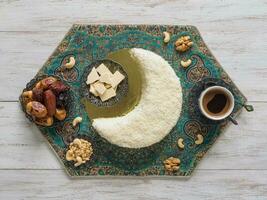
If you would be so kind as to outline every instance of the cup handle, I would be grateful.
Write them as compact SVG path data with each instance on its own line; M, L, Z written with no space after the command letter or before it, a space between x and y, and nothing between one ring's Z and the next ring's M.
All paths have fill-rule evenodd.
M243 105L247 112L250 112L254 111L254 107L252 105L248 105L247 104Z
M253 112L254 110L254 109L253 105L249 105L244 103L238 102L240 101L235 100L236 102L237 103L243 106L247 112Z
M247 112L251 112L254 111L254 107L252 105L242 104L244 108L245 108ZM238 125L238 122L233 118L234 117L230 115L229 117L228 117L231 122L235 125Z
M238 122L233 118L234 117L230 115L228 118L229 118L229 119L234 125L238 125Z

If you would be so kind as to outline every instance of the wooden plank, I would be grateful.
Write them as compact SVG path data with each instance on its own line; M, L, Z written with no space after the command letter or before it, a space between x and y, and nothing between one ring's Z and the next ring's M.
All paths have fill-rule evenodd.
M221 63L221 64L244 94L252 101L267 101L267 95L267 68L266 64L267 60L265 53L267 50L267 43L263 43L260 47L248 45L253 43L255 38L262 38L263 41L267 40L267 34L263 35L260 31L253 34L249 31L242 32L226 33L219 30L217 31L203 33L204 38L212 51ZM0 91L2 91L2 95L0 97L0 101L13 101L18 99L19 94L26 84L37 72L64 36L65 32L0 32L0 79L3 80L0 85ZM239 38L246 38L246 43L245 41Z
M230 125L217 141L201 162L197 169L248 169L252 170L256 169L263 170L267 169L267 142L266 131L267 127L266 122L267 114L265 110L267 103L254 102L255 110L253 113L246 113L245 111L238 117L239 126ZM2 159L0 163L0 169L63 169L55 157L46 143L45 139L41 135L36 127L27 120L16 102L0 102L0 155Z
M252 170L245 171L239 170L203 170L197 170L191 179L179 179L175 178L169 179L145 178L124 179L122 178L95 178L87 180L83 179L72 180L67 178L64 171L58 170L0 170L0 175L1 179L0 186L0 195L1 199L53 199L86 199L90 198L91 200L106 199L123 200L127 199L136 200L142 199L151 200L160 199L169 200L173 199L178 200L188 199L193 200L203 199L208 200L220 199L229 200L238 199L242 200L267 199L267 184L266 180L267 170L258 171Z
M22 90L26 85L35 75L40 68L53 51L64 36L65 33L61 32L61 33L50 32L40 33L36 32L24 33L6 33L0 32L0 79L5 81L1 81L0 90L2 94L0 98L0 101L12 101L17 100Z
M199 0L191 0L178 2L169 0L167 1L158 0L154 1L149 0L145 1L141 0L130 1L124 0L96 1L92 1L78 0L74 2L64 1L34 1L28 0L18 1L2 0L0 3L0 16L1 22L0 27L0 31L66 31L74 22L79 23L139 23L162 24L166 23L171 24L193 24L201 27L206 26L205 30L215 30L220 27L221 31L227 29L233 31L238 30L243 32L242 26L248 24L254 27L260 24L265 25L266 13L266 2L262 0L253 0L236 2L231 0L215 2L211 0L197 1Z

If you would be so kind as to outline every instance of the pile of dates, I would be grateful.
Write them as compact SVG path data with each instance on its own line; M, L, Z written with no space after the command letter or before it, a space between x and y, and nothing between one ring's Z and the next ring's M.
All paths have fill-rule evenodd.
M66 107L67 101L68 96L66 91L68 91L69 87L65 85L62 81L58 80L54 77L47 77L36 83L33 89L29 91L24 91L22 95L23 101L24 106L26 111L32 118L36 124L44 126L51 126L54 122L54 116L57 120L61 121L65 119L67 115Z

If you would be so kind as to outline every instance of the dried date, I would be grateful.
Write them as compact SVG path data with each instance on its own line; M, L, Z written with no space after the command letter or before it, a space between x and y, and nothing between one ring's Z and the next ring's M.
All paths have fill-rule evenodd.
M27 102L26 108L26 112L30 115L37 118L42 118L46 116L47 114L47 108L41 103L36 101L32 101L28 103Z
M55 114L56 110L56 97L54 93L50 90L46 90L44 93L44 97L43 95L44 100L44 104L47 109L48 116L53 116Z
M32 92L33 94L33 100L37 101L42 103L43 101L43 89L39 88L33 88Z
M42 80L41 81L41 86L43 89L47 89L51 84L57 81L57 79L53 77L48 77Z
M51 89L54 93L55 95L59 95L59 94L68 90L70 88L64 84L64 83L60 81L55 81L57 82L53 82L49 87L49 89Z

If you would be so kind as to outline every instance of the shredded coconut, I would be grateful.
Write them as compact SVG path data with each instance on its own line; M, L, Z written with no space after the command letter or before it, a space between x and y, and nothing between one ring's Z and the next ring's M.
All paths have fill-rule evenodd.
M99 134L111 143L122 147L135 148L140 148L149 146L162 140L171 130L176 124L179 118L182 106L182 90L179 79L170 65L160 56L150 51L137 48L135 48L130 50L131 55L135 57L140 63L142 67L141 70L143 74L142 81L142 93L138 105L130 112L124 116L120 116L112 118L98 118L93 120L93 127L97 130Z

